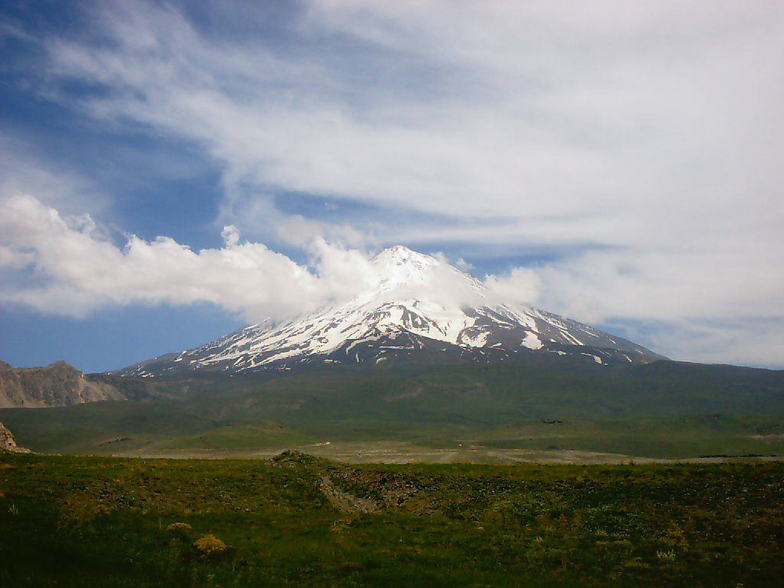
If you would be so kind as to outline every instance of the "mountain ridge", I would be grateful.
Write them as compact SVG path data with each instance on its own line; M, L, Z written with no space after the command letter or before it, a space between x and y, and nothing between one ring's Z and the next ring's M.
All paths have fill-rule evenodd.
M126 395L109 383L95 380L87 376L77 369L62 360L45 367L15 368L6 362L0 361L0 408L44 408L107 400L126 400Z

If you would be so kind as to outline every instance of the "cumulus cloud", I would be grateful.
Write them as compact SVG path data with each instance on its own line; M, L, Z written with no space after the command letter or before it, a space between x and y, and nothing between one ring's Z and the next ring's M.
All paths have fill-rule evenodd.
M498 276L490 275L485 277L485 284L491 295L504 302L530 305L538 299L541 293L541 279L538 273L530 268L516 267L506 274Z
M330 273L330 277L323 278L259 243L242 242L235 226L224 229L224 248L195 251L165 236L148 242L129 234L124 247L119 247L102 235L90 217L64 217L31 196L15 196L0 203L0 270L29 270L0 291L0 301L31 306L43 312L81 316L100 306L115 304L146 303L167 303L179 305L202 301L212 302L252 320L306 310L341 294L343 289L333 282L332 274L341 274L343 252L325 245L320 246L318 263Z

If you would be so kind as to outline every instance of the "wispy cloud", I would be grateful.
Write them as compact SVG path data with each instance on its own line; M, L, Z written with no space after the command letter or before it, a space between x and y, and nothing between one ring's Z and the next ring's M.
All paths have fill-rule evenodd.
M102 214L109 204L111 197L81 172L73 169L41 154L30 141L0 129L0 202L11 196L26 193L35 194L36 198L69 214L78 214L90 209L95 214Z

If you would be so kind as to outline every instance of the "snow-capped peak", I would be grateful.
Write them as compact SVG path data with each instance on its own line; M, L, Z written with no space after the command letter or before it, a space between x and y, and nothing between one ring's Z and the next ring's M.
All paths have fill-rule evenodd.
M376 274L376 280L370 288L357 296L356 300L366 300L370 298L389 300L391 296L401 301L405 299L429 300L443 305L460 306L466 304L475 304L485 297L486 291L481 282L451 265L441 258L416 252L404 246L397 246L384 250L371 259L371 264Z
M437 268L443 264L438 259L432 256L419 253L402 246L396 246L382 251L371 259L372 268L376 271L379 286L386 288L403 285L425 284Z
M430 255L420 253L401 245L399 245L385 249L372 258L372 262L378 266L395 266L408 265L420 268L425 268L439 263L438 259Z
M375 275L368 288L351 299L280 324L264 323L248 327L202 347L180 353L176 358L143 363L121 371L127 375L155 375L181 369L208 369L235 372L286 369L304 363L378 362L392 357L409 356L427 349L464 357L466 353L479 359L508 358L520 353L536 351L589 356L597 363L620 360L636 364L660 357L642 347L568 319L529 307L504 304L491 300L483 283L439 258L414 251L403 246L396 246L381 252L370 261Z

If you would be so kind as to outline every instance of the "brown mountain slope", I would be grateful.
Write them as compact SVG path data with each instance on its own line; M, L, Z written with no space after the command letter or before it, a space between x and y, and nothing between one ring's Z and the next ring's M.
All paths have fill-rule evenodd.
M69 405L108 400L123 400L127 397L115 387L107 383L94 381L72 366L63 361L59 361L47 367L15 368L0 360L0 408L39 408Z

